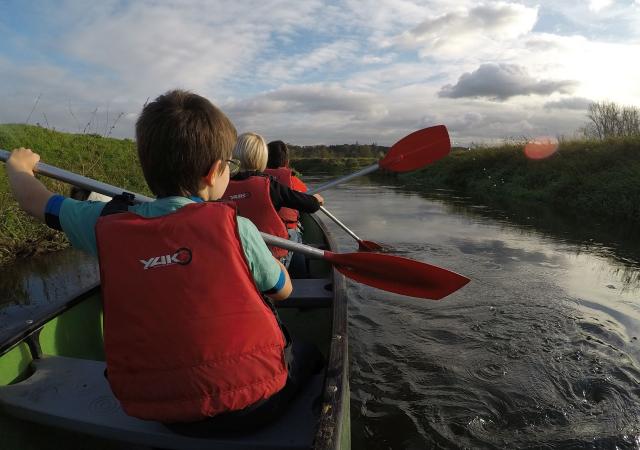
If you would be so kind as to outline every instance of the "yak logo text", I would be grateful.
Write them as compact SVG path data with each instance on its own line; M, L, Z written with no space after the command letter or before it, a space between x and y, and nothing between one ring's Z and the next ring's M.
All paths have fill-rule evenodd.
M234 194L229 196L228 199L232 201L245 199L251 197L251 193L249 192L244 192L242 193Z
M175 264L185 265L190 263L192 259L192 253L190 249L182 247L173 253L174 254L169 254L160 256L152 257L148 259L142 259L138 260L143 264L145 270L157 267L161 267L170 265Z

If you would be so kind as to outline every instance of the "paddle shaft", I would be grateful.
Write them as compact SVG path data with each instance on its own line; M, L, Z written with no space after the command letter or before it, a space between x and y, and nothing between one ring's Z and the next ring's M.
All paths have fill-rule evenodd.
M310 195L321 192L328 189L361 176L374 172L379 169L380 165L377 163L366 167L351 174L341 177L309 190L306 193Z
M353 173L331 181L306 192L311 195L328 189L342 183L349 181L353 179L376 171L380 167L378 163L372 165ZM327 209L322 206L321 205L320 210L348 234L358 242L362 241L359 237Z
M38 163L35 168L34 172L51 178L71 184L80 188L96 192L113 197L125 192L123 189L89 178L43 163ZM153 201L152 198L139 194L133 194L135 197L135 201L140 203ZM0 160L6 162L10 156L10 152L0 149Z
M139 194L130 192L109 184L108 184L61 169L44 163L38 163L33 172L77 186L81 188L107 195L112 197L127 192L135 195L134 202L139 203L151 202L155 199ZM303 244L297 243L261 232L262 237L267 244L284 248L290 251L301 253L313 258L324 258L324 251ZM0 149L0 161L6 162L10 156L10 152Z
M351 230L335 216L323 206L320 206L320 210L324 213L333 221L346 232L357 241L361 241L361 239Z

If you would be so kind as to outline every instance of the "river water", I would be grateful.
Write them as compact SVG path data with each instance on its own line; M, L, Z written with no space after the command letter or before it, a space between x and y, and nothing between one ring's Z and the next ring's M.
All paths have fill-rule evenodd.
M616 233L606 224L575 220L546 220L554 215L547 211L526 209L513 217L445 191L417 194L398 184L383 186L364 180L326 193L327 206L362 238L389 245L396 254L448 268L472 278L470 284L441 301L422 300L390 294L352 283L349 289L353 448L362 449L487 448L640 448L640 314L639 293L640 253L627 229ZM354 241L332 226L343 252L355 249ZM608 242L597 242L596 235L607 236Z
M395 254L444 267L470 277L472 281L461 290L438 302L390 294L350 282L349 309L352 405L352 440L354 449L497 448L580 448L591 449L640 448L640 306L639 302L640 245L632 229L573 218L542 208L526 207L509 215L446 191L418 194L396 182L386 185L364 179L325 193L327 207L363 238L388 245ZM24 265L15 265L24 284L3 271L4 293L13 292L23 304L32 296L47 298L95 282L95 265L91 260L64 251L46 258L55 263L31 269ZM42 290L36 272L70 270L80 262L77 283L64 283ZM332 224L342 252L356 249L354 242Z

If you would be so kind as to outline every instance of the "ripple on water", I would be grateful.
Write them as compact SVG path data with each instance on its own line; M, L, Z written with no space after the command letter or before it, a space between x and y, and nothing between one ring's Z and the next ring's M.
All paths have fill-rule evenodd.
M474 218L464 221L457 212L445 213L439 204L406 194L397 197L395 220L408 230L413 226L425 232L398 237L404 242L391 242L396 254L453 269L472 278L470 285L442 301L434 302L403 297L352 284L349 288L350 351L352 356L353 448L436 448L639 448L640 396L638 362L640 351L638 324L640 309L631 301L626 309L597 297L602 291L611 296L621 291L626 279L614 274L602 284L602 290L590 290L578 299L560 282L568 276L567 261L576 263L576 253L585 250L551 238L541 239L531 235L532 228L523 229ZM358 233L369 238L365 221L360 219ZM344 213L359 219L361 214L345 206ZM358 190L352 189L348 205L357 202ZM422 243L405 241L420 234ZM608 283L618 289L605 289Z

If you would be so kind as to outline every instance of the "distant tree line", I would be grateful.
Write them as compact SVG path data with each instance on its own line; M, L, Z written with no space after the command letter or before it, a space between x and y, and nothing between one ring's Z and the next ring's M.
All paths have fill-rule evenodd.
M578 131L587 138L601 140L613 137L619 137L640 136L640 107L626 106L609 101L600 101L589 104L587 111L588 122ZM390 147L380 146L375 143L367 144L359 144L357 141L353 144L300 146L288 144L291 159L321 159L344 158L379 158L387 152ZM508 144L523 144L531 140L527 137L514 137L504 140ZM468 147L453 147L453 150L469 150L477 147L482 148L487 146L473 143Z
M378 158L388 150L388 147L377 145L376 143L368 144L360 144L357 142L353 144L327 145L297 146L292 144L286 144L290 150L292 159L315 158L327 159L339 157L342 158Z
M581 130L585 137L593 139L601 140L613 137L619 137L640 136L640 108L632 106L622 106L609 101L592 102L588 107L587 117L589 120Z

